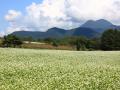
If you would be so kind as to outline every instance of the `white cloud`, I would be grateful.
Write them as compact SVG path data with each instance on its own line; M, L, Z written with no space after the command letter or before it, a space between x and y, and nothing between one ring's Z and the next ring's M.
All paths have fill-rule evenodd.
M2 37L6 34L5 33L4 31L0 31L0 37Z
M7 21L11 21L15 20L21 16L21 12L13 10L9 10L7 16L6 14L5 18Z
M44 31L48 29L48 28L55 27L65 28L70 28L79 26L84 22L87 20L91 19L95 20L100 19L106 19L116 24L120 24L120 21L118 21L120 18L120 0L44 0L43 2L38 4L34 3L30 4L32 5L27 6L25 10L26 12L25 14L18 11L12 10L8 11L8 13L5 17L10 23L10 27L7 30L8 33L10 33L17 30L17 31L22 30L33 30ZM10 22L12 21L14 21L15 22Z

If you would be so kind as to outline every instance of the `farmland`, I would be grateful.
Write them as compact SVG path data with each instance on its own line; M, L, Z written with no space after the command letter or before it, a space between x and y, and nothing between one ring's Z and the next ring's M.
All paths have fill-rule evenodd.
M107 52L101 51L78 51L80 52L75 51L55 50L44 50L24 49L15 49L9 48L5 49L1 48L0 51L0 90L120 90L120 51L105 51Z

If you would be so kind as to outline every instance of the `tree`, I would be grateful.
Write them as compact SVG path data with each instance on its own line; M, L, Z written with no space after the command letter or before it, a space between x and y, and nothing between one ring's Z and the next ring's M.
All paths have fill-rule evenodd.
M110 29L110 30L105 31L102 36L101 39L101 46L102 50L120 50L120 31L116 30L114 30Z
M4 47L14 47L15 48L17 46L21 46L22 42L19 38L14 35L7 35L9 36L4 36L3 41L3 43L2 43Z
M79 40L77 40L76 43L76 50L79 51L80 51L81 45Z
M44 42L50 44L53 42L53 39L51 38L46 38L45 37Z
M31 43L33 40L34 39L30 36L27 38L29 43Z
M59 41L58 43L55 39L52 43L52 44L54 47L58 47L59 45Z
M89 39L88 42L87 48L90 50L100 50L101 48L100 49L101 43L100 38L92 38L94 39Z
M81 38L78 38L77 42L78 42L77 46L79 47L80 45L80 50L86 50L88 45L88 41L87 38L83 37L79 37Z

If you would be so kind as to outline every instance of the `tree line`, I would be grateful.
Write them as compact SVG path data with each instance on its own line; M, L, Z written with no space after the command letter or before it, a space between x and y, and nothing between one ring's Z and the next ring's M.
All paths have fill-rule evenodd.
M27 41L32 42L32 41L41 42L47 43L53 45L54 47L58 47L60 45L68 45L72 47L76 48L77 51L84 50L82 51L87 50L108 50L106 51L111 50L120 50L120 30L116 30L110 29L106 31L101 35L102 36L98 38L94 38L90 39L85 37L66 37L58 39L52 38L39 39L37 40L32 39L32 37L29 37L21 39L16 36L12 35L3 36L5 37L2 40L2 47L21 47L21 46L23 43L23 41Z

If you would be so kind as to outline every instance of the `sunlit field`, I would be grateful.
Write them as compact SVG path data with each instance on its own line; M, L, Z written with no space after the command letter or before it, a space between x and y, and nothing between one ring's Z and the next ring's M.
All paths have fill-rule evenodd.
M120 90L120 52L112 51L108 52L100 51L81 51L79 52L75 51L45 50L24 49L2 49L1 47L0 52L0 90Z

